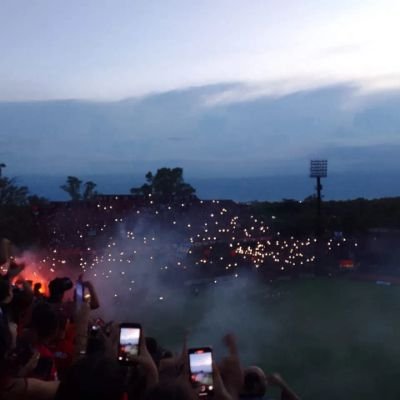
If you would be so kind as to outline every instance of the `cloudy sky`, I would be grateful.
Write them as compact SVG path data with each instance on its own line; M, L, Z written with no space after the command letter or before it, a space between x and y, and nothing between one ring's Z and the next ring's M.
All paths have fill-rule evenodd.
M373 190L366 177L371 171L400 178L400 53L398 49L400 6L399 0L325 0L201 0L124 1L120 0L0 0L0 162L6 163L8 175L79 175L110 174L142 177L150 168L182 166L188 178L241 178L298 174L306 177L310 158L329 158L329 174L344 173L349 181L339 187L353 187L363 173L370 197L388 192ZM360 187L352 196L364 193ZM233 196L231 192L215 196ZM252 196L246 187L242 192ZM231 181L230 188L239 187Z
M0 0L0 46L2 53L0 68L0 99L7 100L78 98L83 99L118 99L145 93L228 81L269 82L273 90L288 90L292 88L348 80L361 82L367 87L391 87L400 85L400 54L398 50L400 2L396 0L209 0L156 0L152 1L114 0Z

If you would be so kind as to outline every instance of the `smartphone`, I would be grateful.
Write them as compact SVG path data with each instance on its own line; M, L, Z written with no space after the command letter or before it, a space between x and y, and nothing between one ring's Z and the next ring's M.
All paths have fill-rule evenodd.
M77 281L75 286L75 290L76 302L80 304L83 303L84 299L84 287L82 282L81 281Z
M212 354L212 347L202 347L200 348L192 348L188 350L190 373L190 380L192 385L196 390L200 396L204 396L211 395L214 389L213 379Z
M140 324L134 323L124 323L120 324L120 328L118 354L118 359L121 364L129 365L133 365L133 360L135 356L139 355L139 346L142 334L142 329Z

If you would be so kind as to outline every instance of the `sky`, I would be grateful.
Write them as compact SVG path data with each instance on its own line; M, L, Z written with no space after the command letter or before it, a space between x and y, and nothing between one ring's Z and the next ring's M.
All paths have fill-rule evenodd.
M400 87L400 54L397 50L397 41L400 36L400 3L396 0L364 1L348 0L281 0L277 1L239 0L162 0L158 1L82 0L0 0L0 47L3 51L0 66L0 100L65 99L117 99L190 86L233 81L270 83L271 89L289 91L294 88L349 81L361 82L366 89Z
M336 197L368 193L369 197L387 194L385 179L374 179L381 189L367 183L371 171L400 179L400 53L398 49L400 4L398 0L363 1L349 0L289 0L271 1L245 0L161 1L81 0L0 0L0 162L7 164L6 174L19 177L30 186L33 181L26 175L45 176L37 187L45 187L49 175L61 177L73 176L118 175L124 183L117 187L99 188L103 191L128 192L126 176L134 176L140 183L146 171L164 167L183 167L185 177L192 179L230 179L229 183L219 182L217 187L230 189L215 196L233 196L232 189L240 186L231 179L288 175L307 176L310 158L328 158L330 174L346 174L347 180L341 187L352 188L358 182L367 182L358 192L336 192ZM262 196L241 185L243 196ZM296 194L283 194L300 198L305 192L304 187ZM213 191L209 183L206 195Z

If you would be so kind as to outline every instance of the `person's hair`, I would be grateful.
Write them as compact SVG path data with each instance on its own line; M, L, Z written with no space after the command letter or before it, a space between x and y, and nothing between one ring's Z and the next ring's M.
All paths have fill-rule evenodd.
M124 383L125 379L124 373L118 362L114 360L101 355L93 355L84 358L72 365L67 372L65 378L61 381L56 395L55 400L86 400L90 399L101 400L121 400L125 389Z
M49 300L51 302L61 302L63 298L63 296L65 292L73 287L73 284L71 280L67 277L62 277L64 278L56 278L52 280L49 284L49 295L50 293Z
M197 397L191 389L189 383L185 383L177 379L170 381L165 381L161 382L148 392L144 400L195 400Z
M259 371L261 372L251 369L244 371L244 382L242 390L242 394L246 396L252 397L252 396L256 397L260 397L264 396L267 388L267 385L265 379L261 370Z
M36 282L34 285L34 292L36 292L40 291L41 287L42 289L42 284L40 282Z

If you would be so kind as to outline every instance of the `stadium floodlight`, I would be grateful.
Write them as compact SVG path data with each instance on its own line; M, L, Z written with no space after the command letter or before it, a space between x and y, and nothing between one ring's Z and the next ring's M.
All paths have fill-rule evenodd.
M322 232L321 219L321 209L322 197L321 192L323 187L321 183L321 178L327 178L327 174L328 160L311 160L310 165L310 178L316 178L317 182L316 186L317 196L317 217L316 236L320 236Z
M326 160L311 160L310 165L310 177L316 177L314 178L323 177L327 177L327 171L328 161Z

